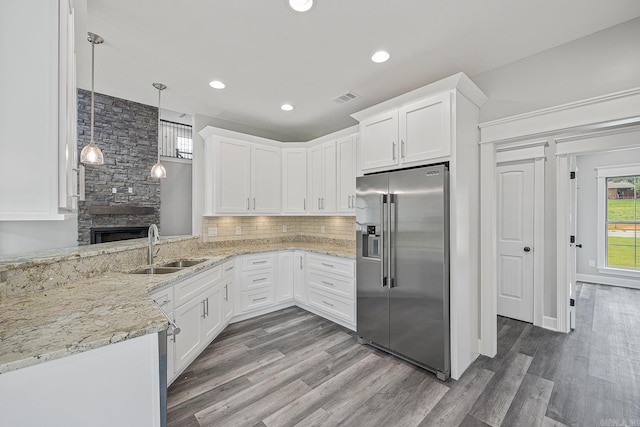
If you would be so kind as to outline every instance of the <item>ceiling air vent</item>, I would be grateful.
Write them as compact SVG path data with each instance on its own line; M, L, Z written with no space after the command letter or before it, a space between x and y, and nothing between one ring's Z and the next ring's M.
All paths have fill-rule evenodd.
M354 99L358 98L358 95L350 91L341 95L334 99L335 102L340 104L348 102L353 100Z

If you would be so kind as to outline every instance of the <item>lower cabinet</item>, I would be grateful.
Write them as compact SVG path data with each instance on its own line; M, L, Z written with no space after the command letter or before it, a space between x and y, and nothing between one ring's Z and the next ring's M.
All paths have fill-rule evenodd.
M305 253L300 251L294 251L293 254L293 281L294 297L295 301L307 304L307 289L305 273Z
M278 302L282 302L294 299L294 285L295 284L294 271L295 266L294 257L295 252L291 251L286 251L278 254L278 269L277 298Z
M270 253L264 253L262 254L246 255L242 256L241 261L242 269L240 273L240 281L239 285L240 295L240 312L244 313L266 308L273 306L276 302L276 291L278 254Z

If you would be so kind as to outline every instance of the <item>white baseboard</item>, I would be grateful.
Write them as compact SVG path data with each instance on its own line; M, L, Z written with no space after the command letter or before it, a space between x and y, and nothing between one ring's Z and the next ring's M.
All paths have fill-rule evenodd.
M295 305L305 310L329 320L355 332L357 327L353 324L349 323L330 314L316 309L310 306L299 301L295 301Z
M230 321L229 324L237 323L237 322L260 316L266 314L283 309L297 305L291 299L290 301L279 303L275 305L258 310L245 313L234 316Z
M638 289L640 289L640 281L633 279L628 279L616 277L595 275L581 274L576 274L576 281L582 282L605 285L624 287Z
M557 318L547 317L549 316L543 316L543 320L542 327L549 330L557 331Z

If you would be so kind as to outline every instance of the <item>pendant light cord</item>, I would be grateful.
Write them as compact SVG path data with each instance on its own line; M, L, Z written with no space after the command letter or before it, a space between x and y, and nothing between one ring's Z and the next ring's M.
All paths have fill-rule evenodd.
M94 59L95 41L91 39L92 49L92 64L91 69L92 67L91 82L91 138L90 143L94 143L94 70L95 68L94 63Z
M159 163L160 161L160 156L162 137L160 115L161 99L161 95L162 89L158 88L158 152L157 159Z

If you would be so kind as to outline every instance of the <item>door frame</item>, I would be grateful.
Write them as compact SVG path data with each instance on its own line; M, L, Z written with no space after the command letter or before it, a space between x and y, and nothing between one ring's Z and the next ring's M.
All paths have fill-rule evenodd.
M495 178L496 146L509 142L519 145L535 138L549 138L549 155L558 158L568 152L573 147L584 146L584 142L576 140L576 135L588 136L603 131L640 126L640 87L543 109L479 124L480 132L480 145L481 177L480 181L481 203L480 233L481 237L480 252L481 267L480 282L480 325L479 352L492 358L497 352L497 293L496 270L493 262L496 252L495 232L496 228L495 209ZM568 301L560 303L562 293L566 291L567 283L558 279L557 315L562 321L557 323L556 318L548 318L549 324L542 327L567 332ZM561 197L562 188L557 188L561 181L556 180L555 190L557 199ZM556 238L556 247L565 242L564 236Z
M532 307L533 325L542 326L543 312L543 301L544 275L538 272L544 273L544 173L546 140L534 142L526 147L515 150L510 150L504 147L498 147L496 151L496 166L507 164L533 163L534 167L533 174L533 183L534 187L533 202L534 209L533 216L533 239L532 243L533 249L533 295ZM496 246L495 259L496 274L498 271L498 252ZM497 193L498 183L496 180L496 215L498 208L497 204L498 200ZM495 238L498 239L498 229L496 223ZM496 289L496 311L497 309L497 287Z

